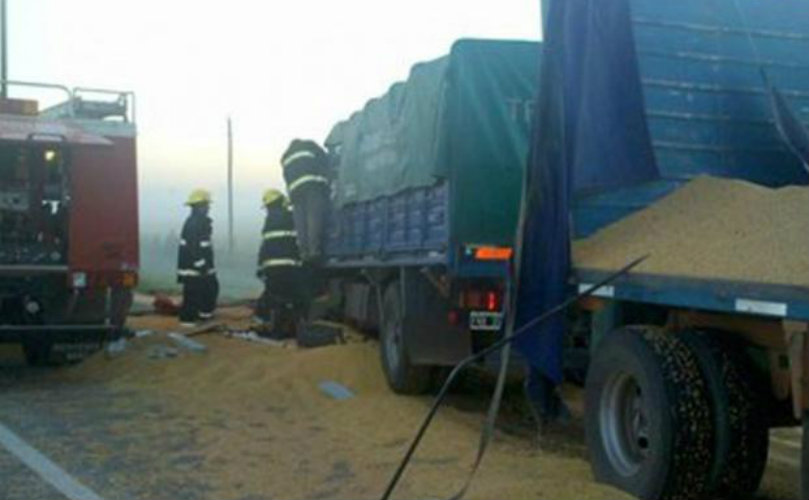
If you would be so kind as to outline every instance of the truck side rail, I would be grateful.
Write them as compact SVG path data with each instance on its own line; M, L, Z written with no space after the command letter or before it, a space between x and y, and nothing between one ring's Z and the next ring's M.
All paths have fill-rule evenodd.
M778 319L809 321L809 289L792 286L762 283L729 281L725 280L642 274L633 273L616 281L613 285L596 290L594 296L608 299L725 313L742 314ZM575 282L579 289L587 288L589 284L597 282L609 273L609 271L574 269Z
M430 187L409 189L397 194L368 201L348 204L342 207L334 207L331 212L326 247L327 260L331 266L346 267L377 265L417 265L446 263L449 256L450 225L448 203L449 189L445 181Z

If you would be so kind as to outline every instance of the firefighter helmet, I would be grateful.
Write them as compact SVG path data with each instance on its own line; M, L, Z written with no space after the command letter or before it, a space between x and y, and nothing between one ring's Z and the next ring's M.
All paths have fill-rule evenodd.
M191 193L186 203L186 205L192 206L202 204L210 204L212 201L211 193L207 190L203 189L194 189Z
M283 200L284 203L286 203L286 199L283 193L276 189L270 188L265 191L262 197L262 201L264 206L268 206L274 203L279 200Z

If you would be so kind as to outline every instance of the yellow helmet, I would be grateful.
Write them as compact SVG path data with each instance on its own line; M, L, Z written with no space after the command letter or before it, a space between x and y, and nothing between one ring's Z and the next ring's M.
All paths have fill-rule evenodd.
M262 201L264 206L268 206L281 199L286 203L286 198L284 194L280 191L274 188L270 188L265 191L262 197Z
M212 201L211 193L207 190L203 189L194 189L191 193L185 205L193 206L199 204L210 204Z

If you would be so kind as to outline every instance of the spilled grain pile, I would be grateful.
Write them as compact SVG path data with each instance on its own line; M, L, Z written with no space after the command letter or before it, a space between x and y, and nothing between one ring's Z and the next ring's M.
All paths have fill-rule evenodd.
M791 187L771 189L740 181L705 177L700 177L651 206L603 229L591 237L574 243L574 260L580 269L615 270L641 255L650 254L650 258L637 269L637 273L801 286L809 286L809 187Z
M379 362L378 343L353 343L309 350L265 346L212 334L194 337L209 348L205 355L183 352L171 359L151 359L148 354L152 346L170 341L160 333L161 324L170 328L176 323L174 319L136 318L131 327L155 329L156 334L132 341L124 354L111 360L101 354L60 375L61 382L94 386L101 383L113 394L120 394L120 401L108 400L110 408L122 406L160 409L159 413L130 416L115 425L115 433L128 437L128 455L150 459L156 455L170 462L195 458L194 478L203 478L212 498L378 498L432 399L396 396L388 390ZM540 452L531 442L499 434L469 494L470 499L511 498L559 498L576 499L629 498L609 487L593 483L587 462L575 454ZM450 407L441 411L404 478L397 496L404 498L437 498L451 495L468 472L479 439L478 430L483 415ZM350 389L356 396L346 401L336 401L319 390L319 382L332 379ZM168 436L191 434L193 438L180 449L167 448ZM178 475L179 468L166 466L164 475ZM172 485L188 478L181 475L171 480Z

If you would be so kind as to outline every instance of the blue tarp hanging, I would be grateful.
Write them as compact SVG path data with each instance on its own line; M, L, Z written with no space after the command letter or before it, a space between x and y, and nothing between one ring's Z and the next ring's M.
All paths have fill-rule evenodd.
M521 221L521 248L519 256L519 282L516 300L516 328L525 324L538 314L559 304L567 297L570 266L570 206L573 194L609 189L649 181L659 177L647 123L627 0L550 0L546 9L544 54L540 80L539 103L524 191ZM558 315L521 340L517 347L529 363L557 383L562 381L562 347L565 317Z

